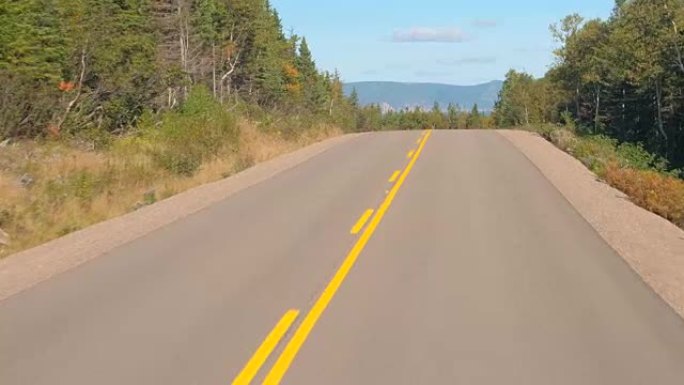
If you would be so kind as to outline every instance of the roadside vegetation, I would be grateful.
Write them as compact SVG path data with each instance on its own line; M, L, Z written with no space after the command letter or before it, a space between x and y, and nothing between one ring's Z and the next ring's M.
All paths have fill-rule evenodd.
M521 128L535 131L561 149L574 156L608 184L626 193L634 203L667 219L684 229L684 181L680 170L667 169L668 162L663 158L646 151L642 145L625 142L619 143L616 139L601 135L578 135L572 128L554 125L535 125Z
M344 96L338 74L318 71L305 37L284 34L277 12L264 0L192 0L170 1L132 0L27 0L0 3L0 188L0 258L160 200L197 185L227 177L254 164L331 136L358 130L356 120L364 111Z
M243 118L236 119L214 102L206 89L192 92L182 109L167 113L160 117L143 117L134 131L123 137L107 137L100 139L108 141L106 147L93 152L92 142L59 140L19 140L0 149L0 226L11 238L9 244L0 249L0 257L37 245L107 219L133 211L196 186L224 178L255 164L326 138L343 133L338 126L321 123L303 130L285 132L273 126L265 127Z
M613 13L608 20L585 20L579 15L570 15L550 29L560 46L555 52L556 61L544 78L536 79L528 74L512 70L507 75L493 115L496 125L503 128L516 127L536 131L565 151L576 157L606 182L626 193L633 202L664 217L684 229L684 124L684 31L684 3L677 0L617 0Z

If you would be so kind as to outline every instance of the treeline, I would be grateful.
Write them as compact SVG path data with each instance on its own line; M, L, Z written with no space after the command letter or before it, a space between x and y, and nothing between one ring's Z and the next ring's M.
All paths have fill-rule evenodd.
M97 130L113 133L124 132L135 125L145 111L156 113L175 109L184 103L194 87L205 87L225 108L313 117L354 129L357 124L349 119L354 109L343 94L339 74L318 72L305 38L284 33L279 16L266 0L24 0L0 2L0 137L32 137Z
M355 119L357 127L360 131L385 130L418 130L427 128L438 129L474 129L491 128L495 125L492 116L480 112L476 103L471 110L465 110L455 104L450 104L444 109L436 102L432 109L424 109L420 108L383 111L382 107L377 105L364 106L357 110ZM353 93L350 98L353 105L358 106L357 97Z
M514 71L508 73L493 115L497 125L502 127L551 123L577 124L579 130L586 133L607 135L622 142L641 143L649 150L667 159L672 167L684 167L684 31L684 3L680 0L617 0L611 17L606 20L585 20L577 14L569 16L550 28L561 47L555 51L556 62L543 79L535 79L527 74Z

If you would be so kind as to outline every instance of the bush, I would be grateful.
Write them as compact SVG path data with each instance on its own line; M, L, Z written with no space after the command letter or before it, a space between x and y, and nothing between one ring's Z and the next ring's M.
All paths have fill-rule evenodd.
M650 153L643 148L642 144L623 143L616 148L616 154L621 166L642 170L654 169L657 171L662 172L666 171L668 163L665 159L662 158Z
M581 137L569 151L574 156L589 168L598 174L602 174L608 162L615 161L617 157L615 148L617 144L617 140L601 135L595 136Z
M175 174L185 176L191 176L197 171L203 162L217 156L223 151L237 151L238 141L238 129L234 118L217 102L205 87L196 87L190 94L188 99L180 111L165 113L157 124L153 123L148 115L143 117L140 124L142 136L141 140L149 144L148 149L159 166Z
M564 129L556 129L551 132L549 136L549 140L562 150L567 152L574 148L577 144L578 139L571 131Z
M684 181L677 178L654 171L623 168L612 162L606 169L603 177L610 185L626 193L634 203L651 211L671 221L680 227L684 228Z
M615 139L600 135L577 136L570 129L549 125L535 127L534 131L538 133L561 149L573 155L612 186L626 193L634 203L671 221L680 227L684 228L684 180L679 178L684 175L681 170L668 170L668 164L666 160L645 150L641 144L624 143L620 144Z

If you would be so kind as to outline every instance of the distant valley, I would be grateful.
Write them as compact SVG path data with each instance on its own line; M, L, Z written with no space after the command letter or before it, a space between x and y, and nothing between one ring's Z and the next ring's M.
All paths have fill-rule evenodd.
M376 104L381 105L385 109L392 109L396 110L419 107L425 109L431 109L436 101L444 109L451 103L457 105L464 109L470 109L476 103L481 111L492 111L503 83L499 80L477 85L465 86L431 83L407 83L376 81L369 82L359 82L345 83L344 88L345 94L350 95L355 88L357 92L361 105Z

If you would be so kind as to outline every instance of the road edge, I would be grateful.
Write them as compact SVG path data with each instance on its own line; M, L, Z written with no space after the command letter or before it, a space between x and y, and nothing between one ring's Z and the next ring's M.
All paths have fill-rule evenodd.
M295 167L336 146L364 135L365 134L347 134L328 139L266 161L225 179L195 187L152 205L94 225L30 249L16 253L0 260L0 302L55 276L68 271L107 253L120 246L142 237L152 232L200 211L237 193L271 178L280 173Z
M574 207L578 212L597 232L655 292L684 319L684 231L665 219L632 203L625 194L603 182L577 159L557 148L540 136L531 132L516 130L497 131L534 164L539 170Z

